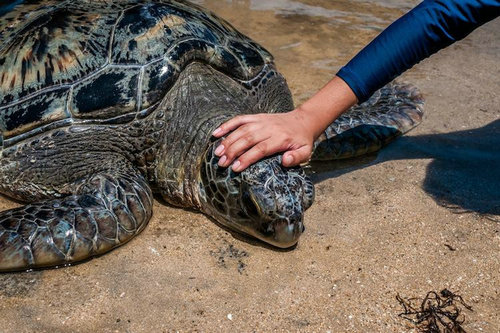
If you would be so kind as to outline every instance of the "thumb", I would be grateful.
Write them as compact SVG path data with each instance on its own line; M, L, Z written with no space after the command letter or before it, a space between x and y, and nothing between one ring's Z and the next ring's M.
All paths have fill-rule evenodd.
M312 150L310 146L306 145L295 150L287 151L287 152L283 154L283 157L282 162L283 166L288 167L296 166L300 164L308 161L311 155Z

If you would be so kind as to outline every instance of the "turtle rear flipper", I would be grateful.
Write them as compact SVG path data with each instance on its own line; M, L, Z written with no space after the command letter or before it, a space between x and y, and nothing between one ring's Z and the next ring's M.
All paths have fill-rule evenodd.
M418 89L410 85L405 85L397 83L391 83L379 90L368 101L350 109L329 126L316 142L312 157L312 161L322 161L351 158L377 151L398 137L414 128L422 121L423 111L423 99Z
M60 199L30 204L0 213L0 271L14 271L63 265L82 261L104 253L128 241L144 228L152 215L152 192L142 176L137 172L132 170L125 172L102 172L84 181L76 194Z

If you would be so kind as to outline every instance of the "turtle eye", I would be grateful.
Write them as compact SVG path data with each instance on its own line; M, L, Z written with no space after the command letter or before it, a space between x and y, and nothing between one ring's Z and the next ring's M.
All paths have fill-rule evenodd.
M259 217L260 215L259 210L260 212L260 210L256 203L252 198L250 192L246 190L242 192L241 201L243 210L246 212L249 217Z

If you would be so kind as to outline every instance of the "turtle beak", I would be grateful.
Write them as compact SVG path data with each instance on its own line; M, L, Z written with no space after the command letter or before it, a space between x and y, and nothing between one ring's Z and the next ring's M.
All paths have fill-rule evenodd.
M299 238L305 229L303 222L303 214L293 214L285 219L281 220L274 221L275 227L275 233L272 244L275 246L282 248L289 248L297 244Z
M287 209L283 209L283 204L276 200L276 197L270 196L259 188L255 189L248 186L243 187L241 201L242 209L251 220L253 225L251 234L255 237L274 246L281 248L288 248L293 246L297 243L300 236L304 230L303 219L305 208L300 204L300 200L293 205L289 205Z

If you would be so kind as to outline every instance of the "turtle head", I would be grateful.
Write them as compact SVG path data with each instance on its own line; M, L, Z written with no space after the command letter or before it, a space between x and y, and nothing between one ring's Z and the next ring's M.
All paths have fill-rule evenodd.
M203 204L203 210L222 224L234 230L251 235L265 242L281 248L287 248L295 245L304 229L303 222L304 213L311 205L314 199L314 186L301 167L291 168L284 168L281 163L281 156L275 156L264 159L252 165L240 173L235 173L229 168L222 168L217 165L218 159L214 152L216 144L211 144L205 154L199 172L200 199Z

